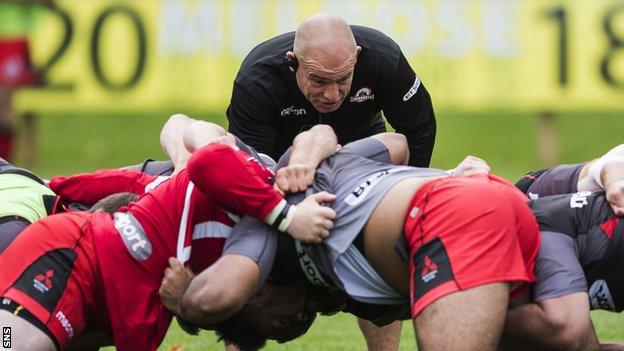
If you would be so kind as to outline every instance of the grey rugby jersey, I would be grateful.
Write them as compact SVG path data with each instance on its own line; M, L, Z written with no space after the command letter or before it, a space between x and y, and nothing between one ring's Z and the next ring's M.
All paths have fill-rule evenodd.
M372 138L368 138L348 144L333 156L322 163L318 168L313 186L305 193L309 195L321 191L326 191L337 195L336 200L329 205L336 211L337 217L329 237L321 244L307 245L311 258L324 274L330 277L336 285L344 288L343 282L350 277L337 277L334 265L340 256L347 251L364 226L376 206L390 188L399 181L410 178L440 177L449 176L444 170L389 165L389 153L381 142ZM235 226L226 243L224 254L240 254L254 259L260 266L262 279L266 279L272 266L277 244L277 234L272 228L260 221L252 219L243 219ZM296 194L288 197L289 202L297 203L303 200L306 194ZM288 152L280 161L278 166L287 164Z

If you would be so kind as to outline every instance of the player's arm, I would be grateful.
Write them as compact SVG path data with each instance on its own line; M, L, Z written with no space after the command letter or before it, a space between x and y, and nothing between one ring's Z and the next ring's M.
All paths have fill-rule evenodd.
M624 215L624 144L620 144L612 149L601 157L590 162L581 172L578 183L578 191L588 190L595 191L595 190L604 189L606 197L616 215L620 216Z
M477 174L486 174L490 173L490 168L486 161L474 156L470 155L460 162L456 168L446 171L453 176L459 177L464 176L469 176Z
M123 192L129 192L141 195L146 191L146 187L159 177L144 174L136 170L120 169L106 169L97 171L93 173L85 173L68 176L57 176L52 178L49 182L49 187L66 202L77 202L88 205L92 205L98 201L112 194Z
M252 157L243 152L225 144L205 144L199 139L187 141L185 133L185 142L189 144L191 148L201 147L194 151L188 163L187 169L191 181L207 196L219 204L223 208L260 219L279 230L288 233L297 239L306 242L319 242L329 235L329 231L333 226L335 215L334 209L320 205L320 203L332 201L336 196L323 192L312 195L298 205L290 205L270 184L270 179L272 172L263 167Z
M258 220L250 217L243 217L234 227L226 242L222 257L211 266L195 276L182 298L181 305L181 317L190 322L200 325L212 324L220 322L238 311L250 297L257 293L268 276L273 264L277 248L277 233L270 227Z
M160 135L160 143L163 150L168 156L173 163L174 167L174 174L185 168L188 160L191 154L184 145L184 141L183 139L184 133L196 120L182 114L174 114L167 120L162 129ZM214 125L222 130L224 128Z
M430 95L410 66L405 57L401 54L398 64L392 67L393 71L387 72L383 82L383 89L388 97L382 108L386 118L395 131L406 136L410 152L410 166L429 167L436 133L436 121Z
M249 87L245 87L235 82L233 88L231 100L226 112L228 120L228 131L259 152L266 154L277 160L282 155L276 154L275 145L278 132L275 119L276 117L271 100L265 93L259 90L252 92L248 91Z
M181 301L181 317L190 322L202 326L218 323L230 317L242 308L246 301L255 295L260 281L260 272L257 264L247 257L239 255L224 255L211 266L193 278Z
M293 141L287 166L281 168L276 171L274 187L280 194L291 193L295 193L306 190L313 183L316 169L322 161L335 153L338 148L337 137L331 127L327 125L315 125L309 130L298 134Z
M531 349L543 348L557 350L586 350L598 348L598 341L592 325L589 310L589 297L584 291L563 296L534 303L525 304L508 311L505 327L505 335L514 343L520 344Z

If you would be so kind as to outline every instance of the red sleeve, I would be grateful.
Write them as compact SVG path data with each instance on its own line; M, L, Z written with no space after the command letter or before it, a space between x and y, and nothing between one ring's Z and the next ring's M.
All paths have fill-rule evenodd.
M264 167L252 157L243 151L237 151L226 145L218 144L212 144L195 151L188 161L187 170L191 181L209 198L225 209L264 220L272 209L282 200L281 196L275 192L270 183L272 172Z
M90 173L79 174L71 176L60 176L54 177L50 180L49 187L66 202L78 202L88 205L92 205L106 196L121 192L132 192L140 195L144 193L146 186L157 178L157 176L149 175L143 173L135 170L121 169L106 169Z

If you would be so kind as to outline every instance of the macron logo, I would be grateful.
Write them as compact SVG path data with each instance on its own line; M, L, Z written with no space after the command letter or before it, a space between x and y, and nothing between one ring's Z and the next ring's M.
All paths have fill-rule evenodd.
M411 87L403 97L403 100L404 102L408 100L413 96L415 95L418 90L419 86L420 86L421 82L418 76L416 76L413 84Z
M303 108L295 108L294 106L290 106L290 107L283 109L280 114L283 117L293 114L292 115L296 116L305 115L307 114L307 111Z

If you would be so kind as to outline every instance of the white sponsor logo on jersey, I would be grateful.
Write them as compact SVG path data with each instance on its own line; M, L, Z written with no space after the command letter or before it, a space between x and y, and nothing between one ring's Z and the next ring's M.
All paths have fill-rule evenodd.
M281 116L283 117L293 114L291 115L298 116L303 115L307 115L307 111L303 108L296 108L293 106L289 106L291 107L286 108L281 111Z
M350 97L350 102L354 102L359 103L369 100L373 100L375 96L369 87L364 87L360 89L353 95L355 96Z
M589 290L589 295L592 309L600 309L607 310L615 312L615 305L606 282L605 280L596 280L592 285Z
M345 198L344 202L350 206L354 206L360 203L364 198L371 190L381 179L387 175L398 171L398 169L394 168L392 169L384 170L376 173L368 178L368 179L357 187Z
M421 82L418 76L416 76L415 79L414 83L411 87L403 97L403 101L406 101L416 94L421 83Z
M572 195L570 199L570 207L573 208L581 208L588 204L587 199L587 197L591 195L593 193L590 191L582 191L584 192L579 192Z
M54 317L58 320L65 330L69 337L69 338L73 338L74 336L74 331L72 325L62 311L59 310Z
M131 214L127 213L116 212L114 215L114 225L121 237L129 252L135 260L141 261L149 258L152 252L152 246L145 232L139 222Z
M536 193L529 192L528 195L530 199L534 200L539 198L539 194L534 194Z

